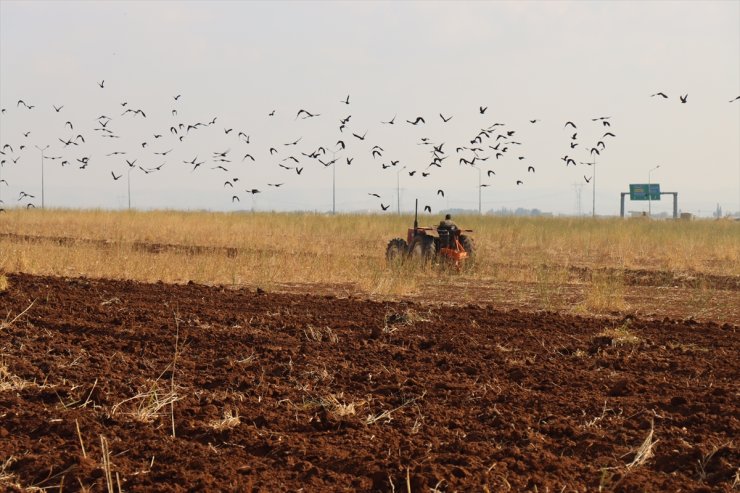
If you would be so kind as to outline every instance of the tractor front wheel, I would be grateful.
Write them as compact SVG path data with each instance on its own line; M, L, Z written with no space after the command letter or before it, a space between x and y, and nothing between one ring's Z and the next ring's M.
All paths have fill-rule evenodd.
M412 243L411 249L411 253L413 257L425 263L432 261L437 253L437 248L433 237L425 235L420 235L415 237Z
M408 246L407 242L403 239L399 238L395 238L390 241L387 246L386 253L386 258L388 262L400 261L404 260L407 254L408 250Z

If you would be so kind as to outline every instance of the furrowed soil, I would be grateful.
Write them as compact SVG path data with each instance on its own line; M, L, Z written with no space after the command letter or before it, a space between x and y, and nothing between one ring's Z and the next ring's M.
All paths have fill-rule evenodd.
M267 292L196 285L150 284L14 274L0 295L0 489L15 491L37 488L71 491L87 488L99 491L391 491L735 491L740 483L740 374L738 326L728 323L627 316L596 318L486 306L373 301L357 297Z

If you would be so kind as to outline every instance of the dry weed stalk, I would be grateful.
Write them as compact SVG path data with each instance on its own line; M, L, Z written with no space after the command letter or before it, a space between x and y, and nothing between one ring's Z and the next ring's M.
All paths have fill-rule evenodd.
M218 432L234 428L242 423L239 416L238 411L227 408L224 411L222 419L213 420L208 424L211 428Z
M11 327L14 323L30 310L31 307L35 304L36 300L37 299L34 299L29 306L9 322L7 320L0 322L0 330Z
M107 488L108 493L114 493L110 458L110 454L107 441L103 435L100 436L101 446L101 451L103 455L102 460L102 466L106 480Z
M634 459L630 463L626 465L627 469L631 469L643 465L647 460L653 456L653 448L658 442L658 440L653 441L654 429L654 422L651 420L650 430L646 438L636 452Z
M152 422L158 417L162 415L161 411L166 407L175 403L183 398L173 390L167 391L162 389L158 386L158 382L154 382L151 388L146 392L140 393L130 398L124 400L113 406L110 416L114 416L119 409L125 404L134 401L138 401L138 405L125 414L132 416L137 421L144 423L148 423Z
M0 358L0 392L11 391L19 391L30 386L37 386L37 384L23 379L11 373L4 359Z
M305 336L309 341L320 342L325 340L332 343L336 343L340 340L338 336L329 326L322 328L315 327L309 324L303 331Z

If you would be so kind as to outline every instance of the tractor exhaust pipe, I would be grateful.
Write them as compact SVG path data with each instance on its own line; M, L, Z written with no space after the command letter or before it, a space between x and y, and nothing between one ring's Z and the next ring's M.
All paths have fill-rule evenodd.
M415 201L415 214L414 229L416 230L418 227L418 197Z

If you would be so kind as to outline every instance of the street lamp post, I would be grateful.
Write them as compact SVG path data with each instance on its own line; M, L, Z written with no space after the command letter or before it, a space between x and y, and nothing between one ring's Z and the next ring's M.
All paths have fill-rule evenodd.
M596 180L597 165L596 167L597 161L595 155L592 163L593 167L593 173L592 182L593 180L592 189L592 218L596 218L595 203Z
M46 146L42 148L38 146L34 146L41 152L41 188L42 210L44 207L45 202L44 199L44 158L45 160L44 154L44 150L48 149L49 145L46 145Z
M649 206L648 217L651 217L651 173L655 170L661 167L658 165L650 169L648 173L648 202Z
M400 173L407 167L405 166L404 166L398 170L397 175L397 214L400 215Z
M130 181L130 177L132 166L129 166L127 180L127 185L128 205L128 209L130 212L131 208L131 198Z

